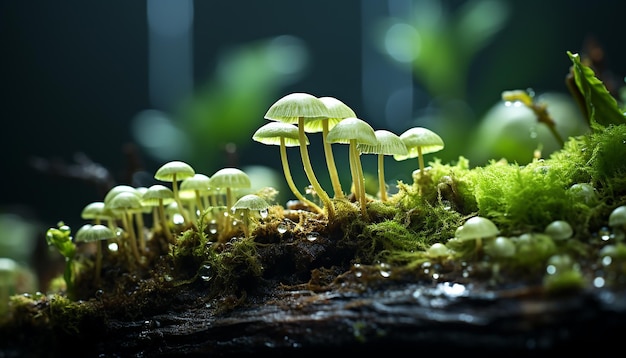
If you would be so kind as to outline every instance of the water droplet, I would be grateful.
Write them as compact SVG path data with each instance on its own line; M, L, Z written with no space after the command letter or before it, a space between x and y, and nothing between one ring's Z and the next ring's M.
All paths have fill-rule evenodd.
M101 299L103 297L104 293L104 291L100 289L96 291L94 296L95 296L96 299Z
M163 274L163 278L166 282L170 282L173 281L173 277L171 275L165 274L164 276Z
M379 266L379 272L382 277L387 278L391 276L391 267L389 264L385 263L380 263Z
M267 218L269 214L269 210L267 209L263 209L259 211L260 217L264 219L265 218Z
M218 226L216 220L211 220L211 221L208 226L210 234L216 234L218 230Z
M361 268L361 264L356 263L352 265L355 273L355 277L359 278L363 276L363 272Z
M213 271L211 265L207 264L203 264L199 269L198 272L199 277L204 281L208 281L212 279Z
M284 234L288 229L287 225L285 223L281 223L277 226L277 230L280 234Z
M180 224L184 223L184 218L181 214L177 213L173 215L172 219L174 224Z
M602 241L608 241L610 238L611 237L611 233L608 227L603 227L599 230L598 234L600 237Z
M319 233L315 232L308 233L306 239L311 242L312 242L318 239Z
M595 279L594 277L593 283L594 287L599 288L604 287L605 283L605 279L602 277L596 277Z
M108 250L113 252L117 252L119 248L117 243L109 243L107 247L108 247Z

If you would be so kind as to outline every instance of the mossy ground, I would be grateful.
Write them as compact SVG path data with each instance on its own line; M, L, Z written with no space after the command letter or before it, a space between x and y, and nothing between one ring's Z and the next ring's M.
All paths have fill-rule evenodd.
M168 310L179 310L200 305L211 307L215 314L224 313L281 291L304 288L315 291L338 289L365 290L391 281L441 281L470 282L494 289L511 285L540 287L543 293L561 293L593 288L596 277L603 277L605 287L623 287L626 283L626 249L618 237L612 236L607 221L612 210L626 201L626 125L611 125L603 131L569 139L561 151L523 166L501 160L473 169L463 156L455 163L445 164L435 160L424 174L415 173L413 183L398 183L398 192L383 202L370 195L367 220L362 216L357 203L349 198L333 200L337 214L330 223L325 215L273 204L266 217L256 221L249 238L236 226L225 232L214 232L203 216L198 222L198 231L189 226L177 226L174 231L180 233L173 245L159 230L150 232L144 263L131 262L131 256L105 251L101 282L95 285L93 271L93 251L80 251L74 292L69 295L61 281L47 294L12 296L10 313L2 319L2 335L21 330L40 333L60 330L69 335L97 330L110 317L136 319ZM515 246L515 256L500 257L490 254L488 238L479 249L474 241L462 242L455 238L455 232L468 218L477 215L491 219L500 230L500 235L511 239ZM574 234L568 240L556 240L544 233L545 226L555 220L565 220L571 224ZM588 183L596 190L592 197L571 190L573 184ZM565 258L555 265L558 274L545 274L551 259ZM445 244L447 251L436 253L428 249L435 243Z

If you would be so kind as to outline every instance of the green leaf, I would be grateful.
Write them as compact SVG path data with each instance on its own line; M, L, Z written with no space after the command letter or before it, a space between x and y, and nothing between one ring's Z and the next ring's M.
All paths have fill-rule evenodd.
M566 52L573 63L572 69L574 76L575 82L578 89L584 98L590 124L593 130L600 130L612 124L615 125L625 124L626 120L615 99L608 91L602 82L595 75L594 71L589 67L581 63L579 55Z

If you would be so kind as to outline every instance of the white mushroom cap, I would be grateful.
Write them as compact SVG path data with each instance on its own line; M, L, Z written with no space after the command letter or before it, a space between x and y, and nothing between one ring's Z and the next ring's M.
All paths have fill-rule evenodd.
M499 230L492 221L483 217L477 216L469 219L462 226L457 229L455 233L455 237L460 240L470 240L474 239L494 237L499 234Z

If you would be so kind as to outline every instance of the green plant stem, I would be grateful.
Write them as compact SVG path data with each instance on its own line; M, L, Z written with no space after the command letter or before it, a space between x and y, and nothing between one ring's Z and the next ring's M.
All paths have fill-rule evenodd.
M384 202L388 200L387 192L385 183L384 168L384 156L383 154L379 154L377 155L378 167L378 171L379 189L381 200L382 201Z
M304 117L299 117L298 122L300 149L303 164L306 175L317 194L319 195L327 210L329 218L334 217L334 208L333 204L328 195L321 186L316 177L313 171L308 153L304 131Z

